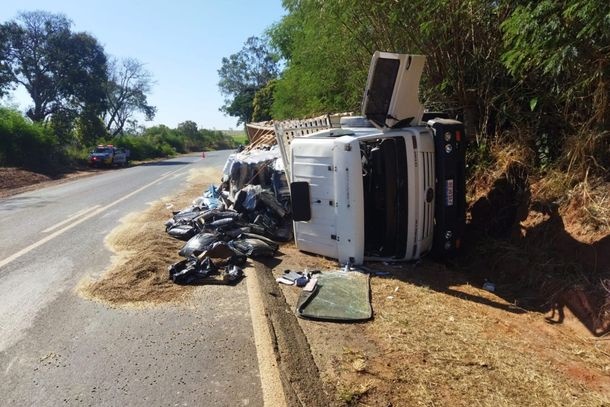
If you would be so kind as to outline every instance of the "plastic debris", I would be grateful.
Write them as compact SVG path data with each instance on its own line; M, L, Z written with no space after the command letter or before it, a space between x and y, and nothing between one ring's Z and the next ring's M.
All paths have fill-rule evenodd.
M216 268L211 259L207 258L203 261L193 256L169 266L169 274L170 278L174 283L183 285L190 284L200 284L212 273L216 271Z
M215 185L211 185L208 189L203 195L202 203L210 209L220 208L221 204L220 197L220 193L218 189Z
M196 227L189 225L177 225L168 229L167 232L169 235L180 240L188 241L190 239L199 232Z
M218 237L212 233L200 233L191 238L182 248L179 252L180 255L184 257L188 257L194 254L197 255L201 253L206 250L210 249L213 244L218 241Z
M235 265L228 265L222 270L221 275L224 282L229 283L234 282L238 280L243 276L243 272L241 268Z
M166 231L170 236L186 242L178 253L186 259L176 263L170 267L170 279L179 284L196 284L200 281L210 281L210 275L219 276L224 282L237 281L243 274L241 268L249 257L274 256L278 248L277 241L290 241L293 237L292 224L289 210L290 206L290 193L278 147L268 147L264 149L247 149L230 155L223 170L222 185L212 185L205 190L202 195L193 200L191 205L176 213L165 223ZM301 286L306 285L310 279L301 276L297 283Z
M487 291L491 292L495 292L495 290L496 288L494 283L486 281L483 285L482 288Z
M260 239L243 237L241 238L235 239L229 242L229 246L236 251L249 257L270 257L274 255L278 247L276 243L272 245Z

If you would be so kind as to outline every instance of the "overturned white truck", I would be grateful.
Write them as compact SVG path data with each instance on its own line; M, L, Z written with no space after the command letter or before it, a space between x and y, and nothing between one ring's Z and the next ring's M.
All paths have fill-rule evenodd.
M372 59L362 107L363 117L342 117L341 127L312 132L305 121L306 135L302 135L303 129L280 124L276 125L276 132L291 190L295 240L298 249L338 259L343 264L360 264L365 260L399 261L417 259L430 251L440 258L454 254L460 247L465 225L465 151L466 143L463 123L425 113L418 99L418 88L426 56L376 52Z

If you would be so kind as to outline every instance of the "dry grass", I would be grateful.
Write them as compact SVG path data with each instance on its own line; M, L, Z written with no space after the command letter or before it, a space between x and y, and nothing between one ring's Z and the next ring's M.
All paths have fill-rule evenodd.
M585 125L582 132L571 136L566 139L566 144L564 149L564 153L560 160L559 165L565 169L567 173L572 174L581 179L586 178L588 173L605 173L610 162L607 153L610 146L610 131L591 131L591 127Z
M580 219L582 224L591 228L595 231L610 232L610 184L606 183L599 179L590 180L587 176L585 180L579 183L568 192L568 201L567 208L571 209L575 212L574 216Z
M525 311L495 295L462 282L455 272L429 260L413 265L395 265L369 264L370 267L392 272L392 276L371 278L374 320L363 324L344 324L299 320L329 393L334 395L336 405L388 406L423 406L440 405L463 406L562 406L566 405L595 406L610 404L610 342L589 339L582 330L575 330L569 321L561 325L549 325L542 314ZM276 276L286 268L320 267L325 260L283 247L282 263L273 269ZM296 304L298 289L282 286L288 304ZM498 255L498 267L508 259ZM512 251L506 256L520 256Z
M561 333L542 325L541 316L534 314L513 314L416 285L390 278L375 278L372 285L373 306L376 312L374 321L366 325L364 331L367 336L375 338L381 352L379 356L366 359L366 371L353 375L341 375L356 382L343 385L349 389L357 389L364 384L368 390L356 398L365 405L388 405L501 405L505 406L602 405L609 402L610 381L607 375L610 359L607 355L580 340L562 326ZM469 286L452 287L455 291L487 299L493 302L504 302L493 295ZM353 370L354 355L344 355L342 365ZM417 273L435 273L422 266Z
M163 303L177 303L183 301L195 288L176 285L169 280L167 268L172 263L180 259L177 253L182 243L168 236L162 225L171 215L171 209L187 206L193 198L199 195L204 186L217 181L221 175L215 171L207 170L193 170L189 176L186 189L174 198L163 198L152 203L148 209L140 213L128 215L121 220L121 224L107 236L105 243L115 254L111 267L97 280L85 279L79 284L77 291L86 298L101 301L114 306L147 306Z
M490 141L487 154L491 165L484 168L479 167L478 171L474 174L467 184L467 202L474 202L486 194L496 180L506 173L509 167L519 164L524 168L529 168L533 162L534 158L534 152L525 146L525 143L507 142L496 141Z

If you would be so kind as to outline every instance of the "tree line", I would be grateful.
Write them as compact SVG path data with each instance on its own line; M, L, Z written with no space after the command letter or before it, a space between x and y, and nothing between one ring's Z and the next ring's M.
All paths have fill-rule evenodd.
M286 16L268 29L264 37L248 39L241 51L222 60L219 88L227 98L222 110L244 122L310 116L332 112L359 111L371 56L375 50L428 55L427 62L419 95L429 110L444 110L464 121L475 151L484 154L488 145L497 140L520 143L533 151L538 169L556 166L583 174L589 170L601 173L610 165L610 4L607 0L382 0L371 2L352 0L283 0Z
M194 122L186 121L173 130L163 125L144 130L138 124L137 118L140 114L147 120L154 119L157 109L149 103L148 98L154 82L152 75L141 62L133 58L119 59L109 56L96 38L87 32L74 32L71 21L65 16L42 11L21 12L16 18L0 25L0 96L5 96L21 85L31 98L31 107L23 115L8 108L0 108L0 165L12 165L47 171L59 168L85 158L88 150L97 143L112 143L130 148L134 159L163 156L206 148L231 147L234 142L219 132L199 129Z

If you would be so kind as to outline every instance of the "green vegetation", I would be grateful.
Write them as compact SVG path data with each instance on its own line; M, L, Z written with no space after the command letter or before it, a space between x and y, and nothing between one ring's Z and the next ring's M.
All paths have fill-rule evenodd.
M34 122L11 109L0 108L0 166L15 166L46 173L54 173L74 165L86 163L87 156L91 147L80 143L75 139L64 145L52 125ZM152 127L145 130L140 134L126 134L114 137L107 135L95 141L101 144L112 144L129 149L131 153L130 158L136 160L172 156L176 154L197 151L235 148L238 144L234 138L216 130L198 129L194 122L188 121L178 125L175 129L162 125Z
M249 37L239 52L228 57L222 59L222 65L218 72L220 79L218 86L222 94L226 97L225 102L220 110L230 115L238 118L238 124L254 121L270 120L270 110L272 102L273 80L278 76L279 68L277 55L272 53L266 39L255 37Z
M225 130L225 134L231 136L234 142L239 145L245 145L249 143L247 135L243 132L242 131L238 132L226 132Z
M22 166L33 170L40 171L46 169L56 169L63 157L57 139L49 128L39 124L34 123L23 117L20 113L6 109L0 109L0 166Z
M532 171L569 172L575 182L593 174L603 175L610 164L610 4L607 0L528 1L438 0L382 0L374 2L351 0L283 0L286 16L268 30L266 61L277 54L284 69L279 75L257 83L256 96L242 111L263 111L275 119L297 118L333 112L359 111L371 56L375 50L428 55L428 59L421 86L421 98L427 108L446 111L464 121L474 151L472 164L484 170L485 165L476 160L485 157L488 146L499 143L516 143L533 153ZM259 74L262 62L250 61L235 67L241 73L233 78L246 78ZM249 53L252 59L259 54Z

